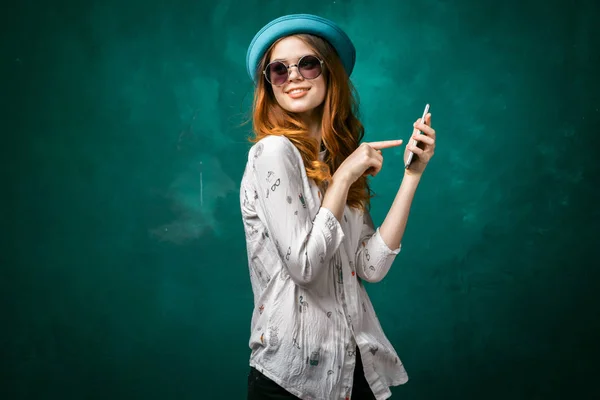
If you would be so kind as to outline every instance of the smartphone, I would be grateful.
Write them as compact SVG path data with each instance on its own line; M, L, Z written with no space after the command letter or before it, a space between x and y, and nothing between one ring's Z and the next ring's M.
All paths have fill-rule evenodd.
M413 152L409 152L408 157L406 161L405 168L408 169L412 161L414 154ZM426 116L428 113L429 112L430 106L429 104L426 104L421 120L424 121ZM415 140L413 140L413 145L417 145L418 142ZM421 133L423 132L418 131Z

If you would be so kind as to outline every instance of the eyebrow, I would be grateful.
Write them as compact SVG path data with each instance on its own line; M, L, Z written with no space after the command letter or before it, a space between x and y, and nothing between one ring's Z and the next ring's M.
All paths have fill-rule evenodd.
M273 59L269 62L281 61L280 62L286 61L286 62L290 59L279 58L275 58L277 59ZM298 59L298 60L303 57L307 55L310 55L316 57L316 54L310 53L306 53L308 54L304 54L296 58Z

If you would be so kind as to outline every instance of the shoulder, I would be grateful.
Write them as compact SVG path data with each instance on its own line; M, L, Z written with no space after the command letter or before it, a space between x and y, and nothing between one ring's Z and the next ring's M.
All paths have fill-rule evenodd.
M292 143L287 137L283 136L270 135L263 138L252 146L250 150L250 157L259 157L265 154L270 154L283 152L292 152L295 147Z
M252 146L249 151L248 157L248 161L252 162L253 164L257 162L261 163L266 162L279 162L292 159L297 160L299 153L291 141L286 136L279 136L271 135L263 138Z

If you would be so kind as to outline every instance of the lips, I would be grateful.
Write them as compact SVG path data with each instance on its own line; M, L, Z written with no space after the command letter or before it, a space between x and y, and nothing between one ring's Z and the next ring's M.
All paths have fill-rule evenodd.
M298 91L306 91L310 90L310 87L296 87L298 88L293 88L286 91L286 94L290 94L291 92L295 90Z

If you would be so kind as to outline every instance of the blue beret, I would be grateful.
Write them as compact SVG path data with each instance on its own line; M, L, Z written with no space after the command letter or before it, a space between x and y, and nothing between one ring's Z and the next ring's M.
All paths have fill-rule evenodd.
M256 79L256 74L259 63L263 55L274 42L283 37L290 35L303 33L316 35L328 41L335 49L343 64L348 76L350 76L354 67L355 61L355 48L352 42L345 32L337 25L333 22L329 20L318 16L307 14L292 14L277 18L266 25L255 35L248 48L246 58L246 65L248 74L253 81Z

